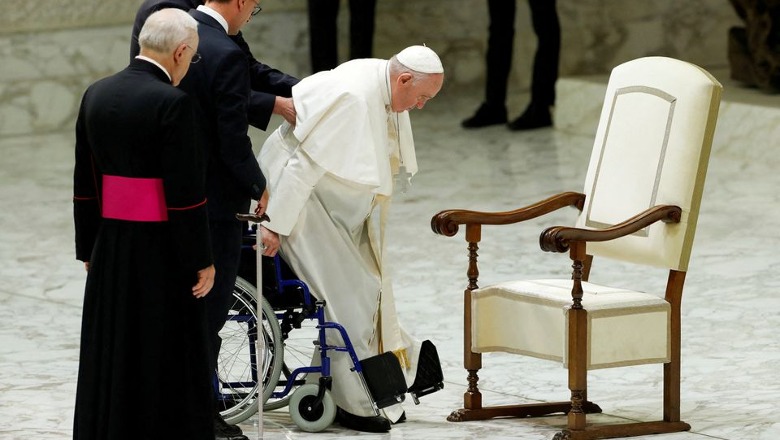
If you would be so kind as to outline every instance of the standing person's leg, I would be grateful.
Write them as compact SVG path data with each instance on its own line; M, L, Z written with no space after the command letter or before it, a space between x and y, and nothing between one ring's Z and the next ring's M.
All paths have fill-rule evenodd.
M375 22L375 18L376 0L350 0L349 4L350 8L350 59L371 58L373 51L373 41Z
M507 85L512 62L515 28L516 2L512 0L488 0L490 23L487 56L486 55L487 68L485 96L487 104L495 108L505 108L507 92Z
M339 0L308 0L308 13L310 36L310 53L312 69L313 73L334 68L338 65L338 56L337 19L339 8Z
M240 260L242 233L242 224L237 221L210 222L210 228L213 256L216 273L213 287L205 299L208 325L209 349L209 366L211 373L216 371L221 343L219 333L226 321L227 314L232 302L232 294L238 270ZM220 408L215 404L215 430L218 438L230 437L236 440L244 439L241 429L237 426L228 425L218 414Z
M556 0L528 0L531 10L533 27L538 39L538 45L534 60L531 101L548 107L554 105L555 99L555 85L558 75L560 52L560 26L556 6Z
M529 0L533 28L538 40L537 48L534 59L531 89L531 101L523 114L509 125L510 129L519 130L543 127L552 125L550 110L555 101L555 85L558 75L560 52L560 26L556 6L556 0Z
M516 0L488 0L489 24L488 44L486 58L486 71L485 100L475 114L461 123L464 128L476 128L506 123L506 101L508 77L511 69L515 28L514 27L516 8Z

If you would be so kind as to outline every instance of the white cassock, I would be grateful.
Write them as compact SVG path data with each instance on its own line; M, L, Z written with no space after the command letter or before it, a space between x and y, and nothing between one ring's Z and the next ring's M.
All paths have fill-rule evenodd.
M318 73L304 79L292 89L297 115L295 128L285 123L272 133L263 146L258 158L268 182L270 198L267 210L271 220L266 226L280 235L282 254L294 271L309 287L315 296L326 301L326 318L345 327L360 360L391 350L398 356L409 386L414 382L420 345L402 329L397 318L391 282L384 259L384 226L396 176L404 181L417 167L408 112L395 113L390 110L389 74L386 60L362 59L347 62L333 70ZM360 416L374 416L370 402L346 353L331 351L333 384L332 393L335 403L348 412ZM396 421L403 412L399 404L384 410L389 420ZM328 330L329 343L343 343L333 330Z

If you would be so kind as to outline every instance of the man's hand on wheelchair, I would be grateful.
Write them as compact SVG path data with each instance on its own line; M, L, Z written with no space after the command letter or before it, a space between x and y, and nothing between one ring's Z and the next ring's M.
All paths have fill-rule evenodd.
M280 246L280 242L279 237L277 233L268 229L261 225L259 225L258 228L261 235L262 250L262 255L271 257L275 256L278 251Z

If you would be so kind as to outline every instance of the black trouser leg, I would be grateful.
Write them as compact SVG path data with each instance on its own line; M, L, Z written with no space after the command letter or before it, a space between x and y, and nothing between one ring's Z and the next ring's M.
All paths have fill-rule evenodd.
M350 59L368 58L372 58L373 40L375 21L375 16L376 0L350 0L349 4L350 8Z
M325 70L329 70L338 66L337 19L339 8L339 0L308 0L308 13L310 36L310 53L312 69L314 73Z
M219 332L225 324L228 311L232 303L232 294L237 274L240 259L242 235L242 224L237 221L227 221L223 222L210 222L212 249L216 274L214 285L209 293L205 296L210 348L210 371L215 371L221 343Z
M485 101L489 106L504 107L507 93L507 84L512 62L516 4L515 0L488 0L489 20L490 20L488 38L488 43L486 59L486 78Z
M531 100L532 104L543 106L552 106L555 101L555 84L558 77L560 46L560 28L556 5L556 0L529 0L533 28L538 40L537 49L534 58L532 80Z

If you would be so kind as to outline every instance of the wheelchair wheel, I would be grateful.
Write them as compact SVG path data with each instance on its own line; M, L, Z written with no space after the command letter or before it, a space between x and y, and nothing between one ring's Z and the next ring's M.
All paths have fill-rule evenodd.
M320 386L316 384L305 384L296 389L289 401L289 409L290 415L294 423L302 430L308 432L319 432L325 429L331 425L335 419L336 413L336 407L329 390L325 389L323 399L321 405L313 406L312 404L316 399Z
M269 303L263 297L262 306L263 315L262 325L265 348L262 365L258 368L256 360L257 321L256 288L240 277L236 281L233 293L233 304L229 311L225 325L220 332L222 343L219 355L217 368L218 394L218 403L221 415L229 423L234 424L242 422L257 412L258 378L262 377L262 397L264 403L273 391L274 387L269 385L278 383L282 368L284 351L279 323Z
M275 392L282 392L287 383L294 380L293 385L288 394L280 398L269 397L264 406L264 410L269 411L288 406L291 397L298 387L306 383L307 375L303 374L293 378L292 374L297 368L310 366L316 349L315 343L318 339L319 332L316 319L304 319L300 324L300 328L292 328L287 335L283 334L284 346L284 361L282 365L280 377Z

